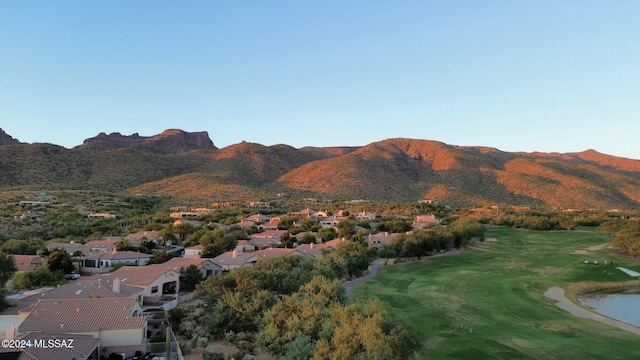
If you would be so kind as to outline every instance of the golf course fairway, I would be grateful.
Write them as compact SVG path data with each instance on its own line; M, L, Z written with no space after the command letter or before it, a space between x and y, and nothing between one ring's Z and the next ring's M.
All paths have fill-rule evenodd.
M554 301L545 297L544 293L550 288L556 286L567 288L570 284L592 282L597 283L629 281L633 279L615 268L621 266L640 271L640 262L623 256L618 250L606 248L576 253L575 249L611 242L609 235L591 228L581 227L571 231L554 231L546 232L498 227L490 227L485 237L496 240L484 242L481 249L467 248L452 255L410 263L384 266L375 277L354 288L352 299L377 298L393 318L402 320L417 330L421 337L424 349L422 359L640 359L640 336L593 320L576 317L554 305ZM584 259L599 260L600 265L584 264ZM613 260L616 266L603 266L603 260Z

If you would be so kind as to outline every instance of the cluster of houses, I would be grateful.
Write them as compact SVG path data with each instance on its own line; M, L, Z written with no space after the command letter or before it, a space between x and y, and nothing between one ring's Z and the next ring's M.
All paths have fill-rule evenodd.
M239 240L235 249L213 258L201 258L204 247L200 245L184 248L177 246L165 247L182 255L161 264L148 265L151 255L130 251L117 251L116 247L121 238L112 237L88 242L84 244L70 243L48 244L49 249L59 248L76 257L82 277L56 288L36 290L6 297L12 307L0 314L0 338L4 331L6 339L40 341L44 339L75 339L73 350L65 347L48 349L44 356L42 348L0 349L0 358L29 359L69 358L80 359L98 359L106 354L115 353L131 357L149 352L149 338L154 334L144 310L153 309L169 309L176 306L181 299L180 286L180 270L192 265L199 269L203 277L214 276L221 272L252 265L264 258L295 256L321 257L325 252L337 248L342 239L324 242L316 233L316 241L293 248L280 248L281 238L288 231L276 229L281 218L255 214L233 225L255 227L262 231L251 235L250 240ZM290 215L318 220L323 227L333 226L348 217L342 212L332 215L307 208ZM157 231L144 231L126 236L125 241L138 247L144 240L166 245ZM44 260L38 256L16 255L14 259L19 270L31 270L41 265ZM172 214L176 219L175 225L186 224L197 227L200 223L187 219L203 212L177 209ZM389 242L393 235L388 233L378 233L367 236L369 246L378 247ZM438 222L432 214L415 218L416 226ZM375 214L363 212L354 215L357 219L375 220ZM299 239L307 234L296 234Z

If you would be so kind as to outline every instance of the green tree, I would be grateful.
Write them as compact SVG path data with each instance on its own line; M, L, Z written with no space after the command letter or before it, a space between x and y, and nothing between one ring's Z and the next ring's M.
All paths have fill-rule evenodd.
M9 254L0 251L0 283L3 288L6 283L13 275L17 270L13 257Z
M194 265L189 265L191 266L180 268L180 282L181 286L188 290L194 290L197 285L203 280L203 276L201 271Z
M390 244L384 244L378 248L377 253L378 256L385 259L385 266L390 258L395 258L397 255L397 248Z
M63 274L67 274L71 273L75 271L75 267L72 260L71 256L67 252L63 250L54 250L49 254L47 263L48 267L51 272L59 272Z
M12 285L15 290L28 290L46 286L56 285L62 282L64 278L62 272L52 272L45 266L34 270L19 272L14 275Z

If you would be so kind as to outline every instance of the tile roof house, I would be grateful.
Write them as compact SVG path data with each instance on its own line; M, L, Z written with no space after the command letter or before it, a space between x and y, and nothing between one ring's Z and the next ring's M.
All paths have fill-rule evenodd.
M157 244L161 244L163 242L163 238L159 235L159 231L141 231L136 233L125 236L125 240L126 240L132 245L136 246L140 246L142 240L146 238L148 240L153 241Z
M146 304L150 302L158 302L165 295L175 295L179 288L179 272L169 267L149 266L123 266L118 269L110 273L99 276L103 284L111 284L118 279L120 284L131 286L143 288L143 303Z
M204 250L204 246L200 244L190 247L184 249L184 257L200 257L202 253Z
M280 257L289 256L305 256L301 253L295 249L289 248L268 248L261 250L252 253L256 255L257 259L264 259Z
M77 360L94 359L98 359L100 344L100 340L88 335L73 335L71 344L68 342L69 337L51 333L34 332L11 337L7 336L7 339L12 339L20 340L33 346L18 349L7 347L0 347L0 359L15 360L56 360L73 359ZM50 346L52 340L54 346ZM55 346L57 342L61 346ZM63 347L61 341L65 341Z
M118 251L114 250L104 253L100 252L88 255L82 259L82 265L81 272L102 273L108 272L113 266L121 264L142 266L147 264L151 257L151 255L134 251ZM93 270L95 269L102 269L100 270Z
M299 245L294 249L298 252L306 256L317 258L323 256L325 252L330 251L335 249L325 244L320 244L311 243L307 244L303 244Z
M116 246L118 242L121 238L119 237L109 237L99 240L92 240L85 243L85 246L88 247L91 253L96 252L105 252L112 251Z
M47 249L51 251L58 249L62 249L66 251L70 256L79 251L84 254L89 254L90 252L89 248L83 244L71 242L72 243L51 243L47 244Z
M37 255L12 255L15 264L18 272L19 271L34 270L40 266L47 263L47 259Z
M103 298L130 297L134 298L142 303L143 288L121 284L118 286L114 286L115 284L102 282L100 275L99 276L83 277L77 280L61 286L42 291L38 291L24 292L20 298L13 296L6 299L14 306L2 315L12 313L15 309L15 313L42 300L61 299Z
M19 333L44 332L59 334L89 335L98 338L102 347L140 345L146 343L147 320L144 316L140 316L142 308L139 302L133 298L83 298L81 299L59 299L41 300L36 304L20 312L28 314L19 327Z
M257 260L256 252L245 253L234 250L221 254L216 257L211 259L216 265L220 266L223 270L227 271L231 270L235 268L243 267L252 266Z
M373 234L369 234L367 237L367 242L369 247L373 247L377 248L385 244L388 244L395 236L394 234L386 232L379 232L381 233Z
M196 266L200 270L202 274L203 278L209 276L214 276L221 272L224 269L207 258L198 258L175 257L164 263L160 264L149 265L147 266L162 267L166 267L171 268L179 272L182 268L186 268L192 265Z
M296 212L291 212L291 216L298 217L304 217L311 218L315 218L316 216L317 211L309 208L306 208Z

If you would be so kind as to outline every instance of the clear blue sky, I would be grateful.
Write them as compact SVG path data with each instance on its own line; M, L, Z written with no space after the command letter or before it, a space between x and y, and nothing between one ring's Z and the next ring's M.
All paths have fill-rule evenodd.
M640 159L640 1L561 0L447 1L279 1L20 1L0 0L0 128L23 142L48 142L71 148L102 132L151 136L171 127L191 131L207 131L218 148L245 140L268 145L283 143L298 147L306 146L362 145L392 137L428 139L458 145L485 145L508 151L576 152L592 148L608 154Z

